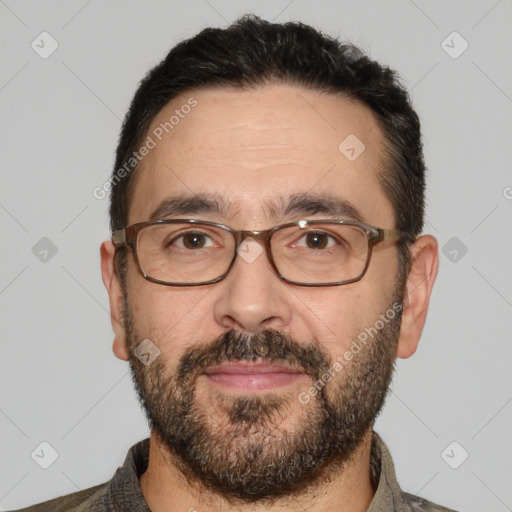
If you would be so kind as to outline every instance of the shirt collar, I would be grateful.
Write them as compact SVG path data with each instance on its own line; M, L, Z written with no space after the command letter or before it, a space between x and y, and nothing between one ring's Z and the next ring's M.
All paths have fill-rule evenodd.
M398 512L404 509L404 504L402 498L402 492L397 481L393 461L390 453L386 445L377 433L373 431L371 453L371 461L372 479L377 485L376 491L367 512L394 511Z

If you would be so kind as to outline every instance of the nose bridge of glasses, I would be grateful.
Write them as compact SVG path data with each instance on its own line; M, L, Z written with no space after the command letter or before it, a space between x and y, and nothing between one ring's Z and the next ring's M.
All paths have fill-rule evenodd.
M244 230L240 231L236 231L235 234L236 243L236 247L240 246L247 238L252 238L261 241L265 246L267 245L268 235L271 230L255 231Z
M269 229L269 230L256 231L244 230L232 232L235 236L235 253L232 264L239 254L239 248L247 239L252 240L252 244L255 241L262 243L263 247L263 252L265 252L272 267L274 267L273 256L271 253L270 238L269 234L273 231ZM242 250L243 254L250 250L255 255L254 248L251 250L250 245ZM247 258L242 257L247 263Z

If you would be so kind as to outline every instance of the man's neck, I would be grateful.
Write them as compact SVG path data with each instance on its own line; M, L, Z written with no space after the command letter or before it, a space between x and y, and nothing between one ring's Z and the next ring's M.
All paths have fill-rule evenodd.
M246 504L233 506L221 496L191 484L175 464L169 463L169 455L159 443L153 431L150 437L150 453L147 471L140 478L141 489L148 505L152 512L171 512L187 510L202 512L235 512L292 511L307 510L313 512L363 512L367 510L375 493L371 483L370 472L370 460L372 432L369 431L351 459L335 477L316 485L313 491L302 493L295 498L286 498L273 504Z

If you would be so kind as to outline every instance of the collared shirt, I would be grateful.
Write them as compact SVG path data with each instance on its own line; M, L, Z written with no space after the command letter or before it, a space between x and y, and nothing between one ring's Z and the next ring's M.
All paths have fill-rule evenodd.
M19 512L151 512L140 488L139 478L147 469L149 458L149 438L132 446L128 452L123 466L118 468L113 478L108 482L91 488L19 510ZM422 498L403 492L398 485L395 474L394 465L388 449L380 437L374 431L372 440L371 459L371 475L376 491L367 512L456 512L450 509L437 505Z

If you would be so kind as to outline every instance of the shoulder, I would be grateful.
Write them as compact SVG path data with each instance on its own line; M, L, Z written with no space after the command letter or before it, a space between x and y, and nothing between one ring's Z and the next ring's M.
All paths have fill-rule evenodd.
M457 512L453 510L434 503L418 496L413 495L403 491L399 485L396 477L394 465L391 455L386 445L377 433L373 432L372 449L370 458L372 482L376 488L376 492L369 511L393 510L399 512Z
M402 502L403 510L409 512L457 512L452 509L447 508L429 501L425 499L408 493L402 492Z
M11 512L79 512L87 510L90 511L100 511L100 508L90 508L94 501L95 502L103 495L107 487L108 483L104 483L81 491L60 497Z

